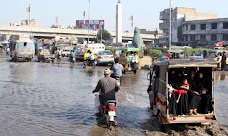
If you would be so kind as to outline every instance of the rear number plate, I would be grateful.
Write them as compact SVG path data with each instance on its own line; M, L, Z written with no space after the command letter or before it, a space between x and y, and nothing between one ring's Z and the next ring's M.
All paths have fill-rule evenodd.
M116 116L116 112L114 111L109 111L108 114L110 116Z

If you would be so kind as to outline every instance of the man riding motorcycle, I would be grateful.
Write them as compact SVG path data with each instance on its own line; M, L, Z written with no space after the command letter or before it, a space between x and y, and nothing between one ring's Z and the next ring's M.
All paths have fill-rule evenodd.
M120 64L119 63L119 58L117 58L113 61L115 61L115 64L110 68L113 72L114 73L110 76L116 79L119 79L121 84L123 70L124 70L123 66Z
M95 60L94 53L93 55L92 51L89 51L90 55L88 59L88 65L90 66Z
M61 60L61 57L62 53L59 47L56 52L57 60Z
M71 50L70 55L70 62L73 63L75 62L75 54L74 50Z
M104 71L104 75L105 77L99 80L97 85L94 91L93 92L93 93L98 92L99 92L99 99L102 106L105 106L107 101L110 100L116 100L115 93L118 92L119 88L118 84L117 86L117 81L113 78L109 77L111 76L111 70L109 69L105 69Z

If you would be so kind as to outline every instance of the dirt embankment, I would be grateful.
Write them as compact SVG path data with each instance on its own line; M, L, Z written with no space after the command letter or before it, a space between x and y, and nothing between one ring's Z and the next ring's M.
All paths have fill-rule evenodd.
M163 133L165 132L160 132L162 131L158 124L158 119L157 121L156 117L152 117L144 123L143 122L142 126L145 131L145 134L148 136L226 136L228 135L228 131L222 127L219 123L215 121L213 122L209 125L201 126L203 125L193 124L192 126L183 124L176 125L172 125L168 131L169 132Z

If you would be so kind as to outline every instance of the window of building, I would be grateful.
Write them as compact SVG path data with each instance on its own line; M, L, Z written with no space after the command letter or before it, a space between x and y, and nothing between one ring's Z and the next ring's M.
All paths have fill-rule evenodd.
M191 25L190 29L193 30L197 29L196 28L196 25Z
M228 22L224 22L223 25L223 29L228 29Z
M200 40L206 40L206 35L200 35Z
M211 41L217 41L217 36L215 35L211 35Z
M200 27L201 30L206 30L206 24L201 24Z
M195 35L190 35L190 41L195 41Z
M188 25L186 25L186 31L188 31Z
M212 23L211 25L211 29L217 29L217 23Z
M224 34L223 36L223 40L226 41L228 40L228 34Z

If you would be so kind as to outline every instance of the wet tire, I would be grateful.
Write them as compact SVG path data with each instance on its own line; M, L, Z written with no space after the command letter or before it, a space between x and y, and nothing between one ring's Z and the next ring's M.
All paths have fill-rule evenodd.
M94 62L92 65L93 70L94 68L95 70L96 65Z
M14 62L18 62L17 58L15 56L14 61Z
M83 68L86 68L86 64L87 65L85 61L83 63Z
M123 74L126 74L126 70L125 71L124 69Z

